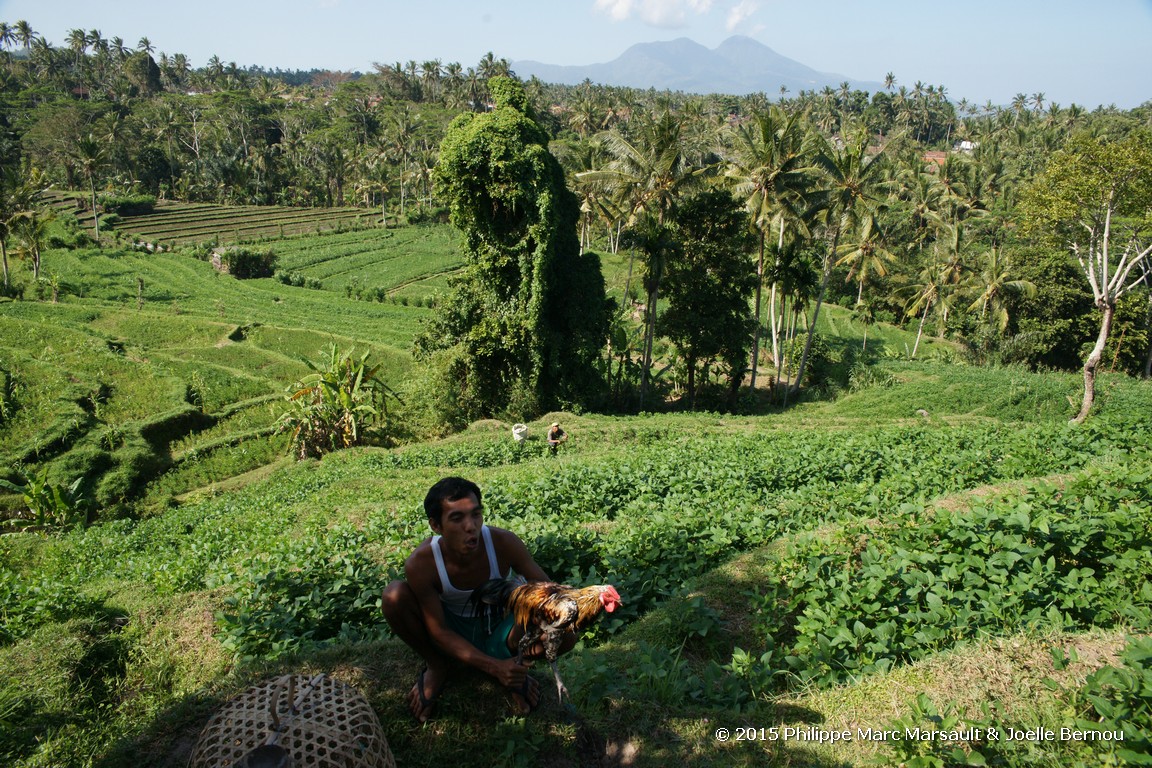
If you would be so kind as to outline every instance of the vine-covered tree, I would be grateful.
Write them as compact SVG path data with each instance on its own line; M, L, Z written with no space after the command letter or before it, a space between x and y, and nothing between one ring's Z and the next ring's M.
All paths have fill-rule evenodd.
M452 294L417 342L417 355L428 357L439 351L448 351L463 415L469 418L505 413L527 416L568 404L588 404L601 392L600 353L607 335L609 313L598 259L580 254L576 226L580 208L576 197L566 186L562 167L547 149L548 135L533 118L522 84L509 78L494 78L489 85L496 107L488 113L462 115L453 122L443 142L435 177L441 195L449 204L452 223L463 231L467 265Z

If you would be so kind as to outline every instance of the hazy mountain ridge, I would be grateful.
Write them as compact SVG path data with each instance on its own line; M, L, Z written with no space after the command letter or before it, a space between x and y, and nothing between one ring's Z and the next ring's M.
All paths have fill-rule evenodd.
M700 93L723 93L741 95L758 92L774 95L784 86L792 95L804 90L821 90L826 86L837 88L846 80L853 89L875 91L883 88L882 83L858 80L835 73L822 73L785 56L748 37L734 35L712 50L687 38L663 42L641 43L632 46L612 62L570 66L549 64L528 60L512 62L512 69L522 78L536 77L545 82L575 85L587 80L603 85Z

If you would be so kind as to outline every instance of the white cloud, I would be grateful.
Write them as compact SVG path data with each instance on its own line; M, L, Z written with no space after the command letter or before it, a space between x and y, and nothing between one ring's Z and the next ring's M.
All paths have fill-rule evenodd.
M626 19L630 16L633 3L631 0L595 0L594 8L598 11L606 13L615 21L621 21Z
M711 10L714 0L595 0L594 9L604 13L615 21L623 21L635 17L647 24L658 27L673 28L683 26L689 13L704 14Z
M743 26L745 21L751 17L759 8L759 4L751 0L742 0L729 10L726 26L728 32L733 33Z

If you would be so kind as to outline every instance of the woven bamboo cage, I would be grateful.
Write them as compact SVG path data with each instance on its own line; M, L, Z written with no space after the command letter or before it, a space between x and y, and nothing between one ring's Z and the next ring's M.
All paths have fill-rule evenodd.
M378 718L368 702L354 689L324 674L312 676L288 675L268 680L241 693L218 710L202 732L190 761L190 768L239 768L264 764L321 768L395 768L395 763ZM273 752L286 753L287 763L260 763L256 756Z

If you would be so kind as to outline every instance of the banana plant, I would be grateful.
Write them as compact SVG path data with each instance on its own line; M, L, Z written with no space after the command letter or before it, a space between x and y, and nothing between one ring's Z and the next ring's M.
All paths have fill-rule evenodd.
M355 358L353 349L341 353L334 344L327 347L327 362L321 366L305 361L313 372L289 387L285 395L289 408L280 419L280 430L291 432L292 450L298 459L316 458L326 453L359 444L363 441L366 429L387 422L387 397L396 395L379 377L381 365L369 365L369 352Z
M25 477L22 486L0 478L0 487L21 495L31 514L34 525L43 528L58 528L67 529L83 524L86 518L86 499L78 492L84 477L79 477L66 487L49 483L47 479L48 469L44 467L37 476ZM7 521L9 525L19 523L18 519Z

